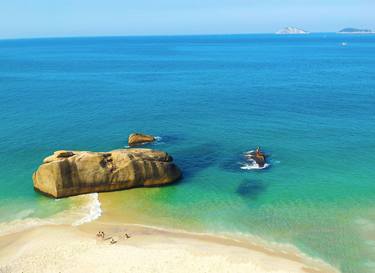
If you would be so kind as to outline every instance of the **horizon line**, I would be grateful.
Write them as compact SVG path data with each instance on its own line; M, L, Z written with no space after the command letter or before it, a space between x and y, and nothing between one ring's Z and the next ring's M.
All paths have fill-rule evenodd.
M338 31L334 32L329 32L326 31L322 32L309 32L305 34L278 34L275 32L259 32L237 33L216 33L198 34L200 33L192 34L130 34L108 35L105 34L101 35L83 35L51 36L38 36L32 37L34 36L26 37L0 37L0 41L15 40L31 40L36 39L34 40L45 39L63 39L86 38L105 38L138 37L180 37L203 36L234 36L257 35L266 35L289 36L302 36L314 34L351 34L349 33L339 33ZM354 33L353 34L359 35L361 34Z

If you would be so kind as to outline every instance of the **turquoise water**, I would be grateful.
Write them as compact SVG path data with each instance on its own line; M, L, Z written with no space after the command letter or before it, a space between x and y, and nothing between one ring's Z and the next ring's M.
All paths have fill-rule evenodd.
M138 131L161 136L162 140L151 147L169 151L184 171L184 179L178 184L160 189L140 189L103 195L103 208L121 214L134 213L154 224L207 231L252 233L268 240L293 244L309 255L319 257L346 272L374 272L375 240L375 36L317 34L306 36L248 35L216 36L81 38L17 40L0 40L0 221L5 222L21 219L50 217L72 206L68 199L57 202L33 192L31 175L45 156L58 149L106 150L124 147L129 133ZM264 170L244 170L240 168L244 161L242 154L258 145L270 154L271 167ZM104 206L112 198L117 201L110 206Z

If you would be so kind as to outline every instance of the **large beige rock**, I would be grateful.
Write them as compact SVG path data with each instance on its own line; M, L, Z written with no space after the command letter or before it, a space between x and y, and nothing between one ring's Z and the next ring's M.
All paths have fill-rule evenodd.
M130 135L129 134L128 141L128 145L130 146L134 146L142 144L149 143L155 141L155 137L151 135L147 135L138 133L134 133Z
M122 149L109 152L67 151L57 151L52 155L44 159L43 163L33 175L34 189L50 196L57 198L87 193L110 191L146 186L147 187L165 185L173 182L180 178L181 172L177 166L173 163L173 159L166 152L147 149Z

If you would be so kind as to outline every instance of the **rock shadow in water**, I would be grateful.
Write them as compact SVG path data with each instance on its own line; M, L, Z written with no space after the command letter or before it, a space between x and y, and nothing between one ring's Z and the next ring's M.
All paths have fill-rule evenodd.
M244 179L238 187L236 191L236 193L240 195L242 197L251 199L255 199L267 189L268 185L265 183L259 180Z

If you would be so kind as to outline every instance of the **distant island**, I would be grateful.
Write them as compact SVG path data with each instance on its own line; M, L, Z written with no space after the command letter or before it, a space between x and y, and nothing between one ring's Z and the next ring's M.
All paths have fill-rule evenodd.
M276 32L276 34L283 34L281 35L290 34L307 34L311 33L304 30L294 27L286 27Z
M345 28L341 30L337 33L346 34L375 34L375 32L369 29L365 29L349 28Z

